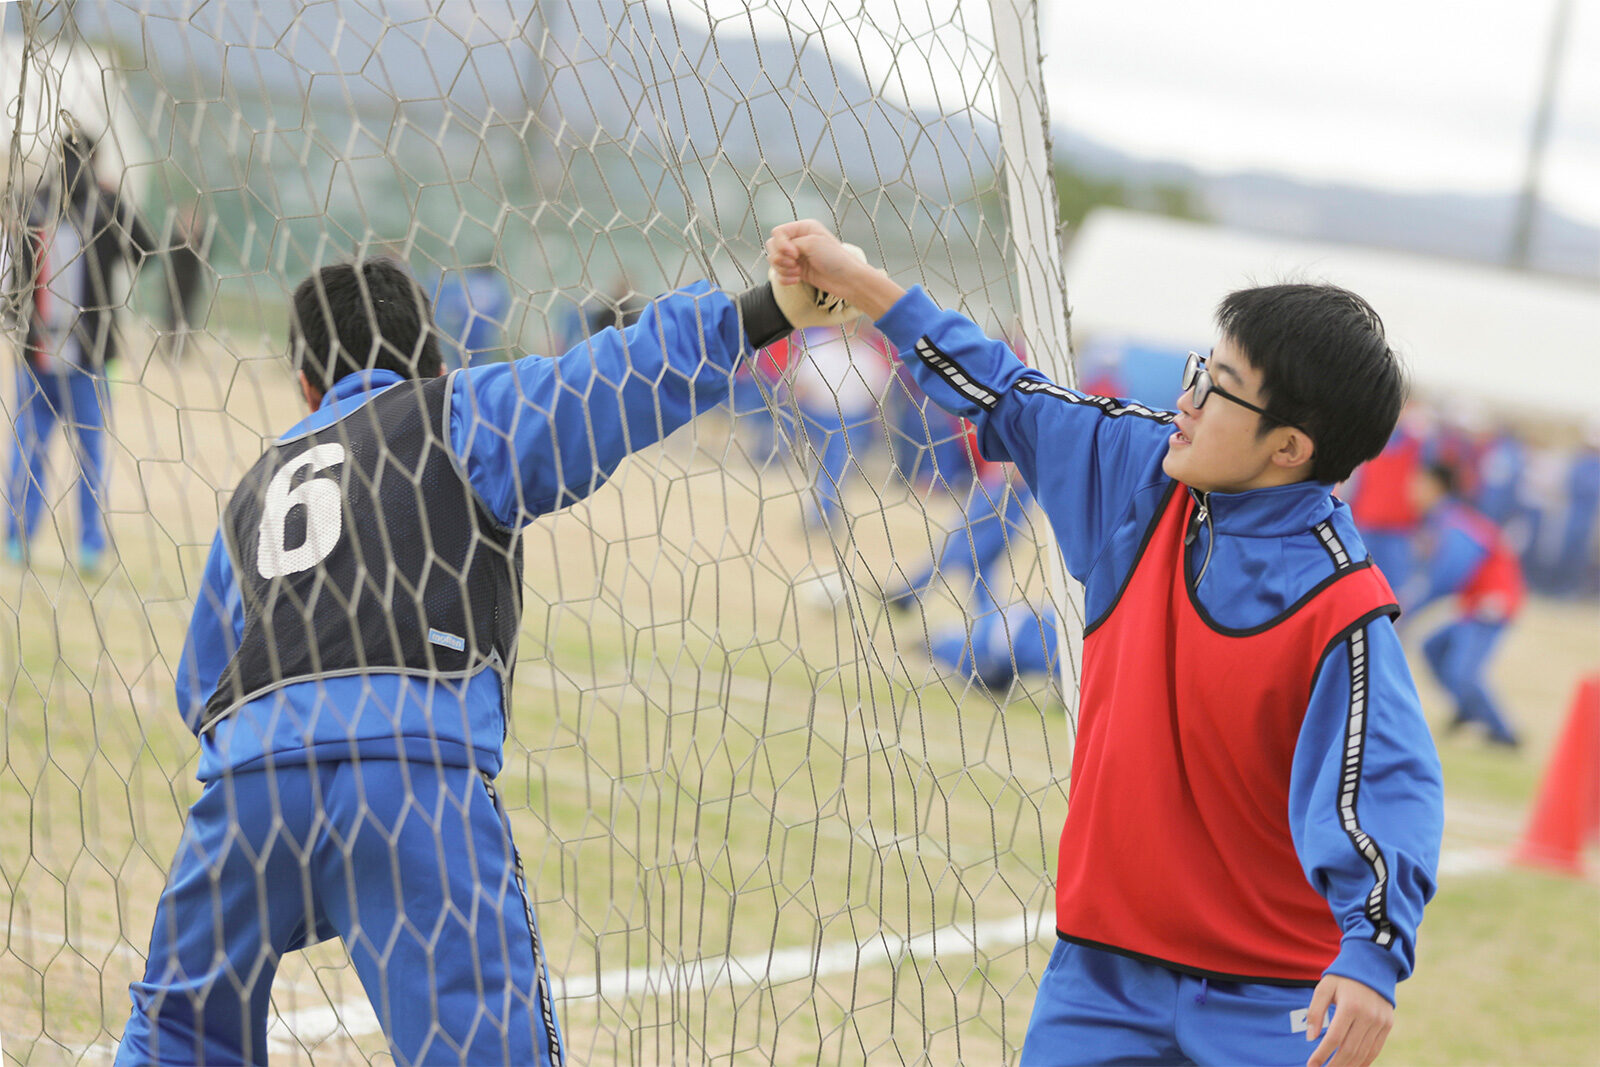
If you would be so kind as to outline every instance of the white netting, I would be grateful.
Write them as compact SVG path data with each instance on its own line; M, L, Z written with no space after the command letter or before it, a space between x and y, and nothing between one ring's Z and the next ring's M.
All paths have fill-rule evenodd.
M17 449L43 449L38 528L0 574L1 884L9 929L0 953L0 1036L20 1063L101 1062L116 1044L196 780L196 743L175 709L172 683L207 552L229 494L271 440L304 415L285 355L288 291L315 266L378 251L402 259L436 298L438 321L473 365L515 354L559 353L668 287L707 276L736 291L762 270L761 238L796 216L823 218L892 272L1043 357L1064 355L1060 323L1024 339L1026 294L1055 256L1016 245L1006 203L1054 203L1046 173L1002 170L1002 101L1023 74L997 59L995 39L1034 18L1028 4L852 3L576 0L279 4L80 3L6 5L0 83L7 99L8 253L20 248L38 190L59 179L61 140L74 129L97 139L96 174L162 245L180 250L111 279L119 355L108 376L104 555L84 543L76 480L85 458L78 434L28 441L29 372L8 355L3 394L9 488ZM761 359L731 404L626 461L606 488L526 528L525 610L500 793L522 856L571 1062L1002 1062L1014 1059L1053 936L1048 877L1064 807L1070 736L1055 685L1041 672L986 687L966 672L973 657L1006 675L1016 626L1053 638L1052 574L1042 520L1008 495L1006 471L974 471L960 435L865 337L790 360ZM339 941L286 958L273 988L270 1051L279 1062L387 1061L386 1042ZM979 583L960 565L927 576L948 541L967 555L1003 528L1002 550ZM960 633L990 620L963 656Z

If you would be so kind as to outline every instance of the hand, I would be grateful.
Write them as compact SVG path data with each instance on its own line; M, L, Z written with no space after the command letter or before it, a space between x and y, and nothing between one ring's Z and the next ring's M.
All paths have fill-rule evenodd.
M871 266L850 246L843 244L825 226L814 220L804 220L776 226L766 244L774 286L804 284L844 301L875 319L882 317L905 292L881 270Z
M1374 1061L1381 1050L1393 1025L1394 1009L1386 998L1362 982L1329 973L1316 986L1308 1011L1307 1041L1313 1041L1322 1032L1330 1005L1337 1007L1330 1026L1307 1062L1307 1067L1366 1067Z
M775 267L769 267L768 276L774 298L791 326L796 329L827 326L846 326L852 324L863 314L862 310L845 299L804 280L789 282L784 280ZM866 263L865 254L856 245L844 244L842 248L862 263Z

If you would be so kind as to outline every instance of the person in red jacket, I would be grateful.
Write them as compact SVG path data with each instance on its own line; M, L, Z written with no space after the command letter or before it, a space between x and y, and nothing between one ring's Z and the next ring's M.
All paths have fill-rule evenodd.
M1491 743L1514 747L1520 742L1489 688L1485 677L1493 652L1524 601L1524 583L1520 563L1495 523L1456 498L1457 478L1454 467L1438 462L1421 466L1412 477L1412 501L1422 519L1416 555L1419 565L1414 581L1403 590L1402 603L1411 612L1450 595L1456 598L1455 616L1426 639L1422 651L1434 675L1450 695L1456 707L1450 728L1482 724Z
M1411 579L1414 545L1420 519L1412 499L1411 480L1424 459L1424 439L1414 428L1404 425L1408 416L1404 415L1380 455L1360 467L1346 487L1351 513L1376 564L1395 589L1405 586Z

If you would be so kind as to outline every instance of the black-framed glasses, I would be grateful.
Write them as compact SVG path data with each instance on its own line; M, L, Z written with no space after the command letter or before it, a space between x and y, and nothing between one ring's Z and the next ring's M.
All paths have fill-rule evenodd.
M1185 364L1182 380L1182 392L1191 392L1191 403L1195 409L1202 409L1210 395L1215 394L1278 424L1305 431L1300 427L1216 385L1206 365L1206 357L1190 350Z

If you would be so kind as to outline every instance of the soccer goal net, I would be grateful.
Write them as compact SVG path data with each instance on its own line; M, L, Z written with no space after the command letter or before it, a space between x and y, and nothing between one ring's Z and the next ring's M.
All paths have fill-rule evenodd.
M3 388L6 559L0 565L0 901L0 1045L9 1063L108 1062L129 1015L128 984L145 973L154 912L199 785L200 751L173 694L212 539L242 477L307 408L286 352L290 291L316 267L380 254L401 262L431 296L445 363L474 368L530 354L557 355L631 321L655 295L701 278L736 292L763 275L762 239L778 222L815 217L1064 381L1070 373L1032 0L538 0L274 4L229 0L22 2L0 8L8 330ZM849 337L809 332L746 363L724 405L626 460L601 489L524 529L523 613L497 790L517 845L569 1063L998 1063L1014 1061L1053 937L1051 876L1070 759L1074 651L1055 636L1081 624L1056 572L1048 532L1013 471L974 460L966 428L925 401L884 339L865 326ZM277 960L266 1035L273 1062L391 1062L382 1024L338 938ZM64 223L67 143L89 143L99 228L85 237ZM404 916L435 957L473 951L438 914Z

